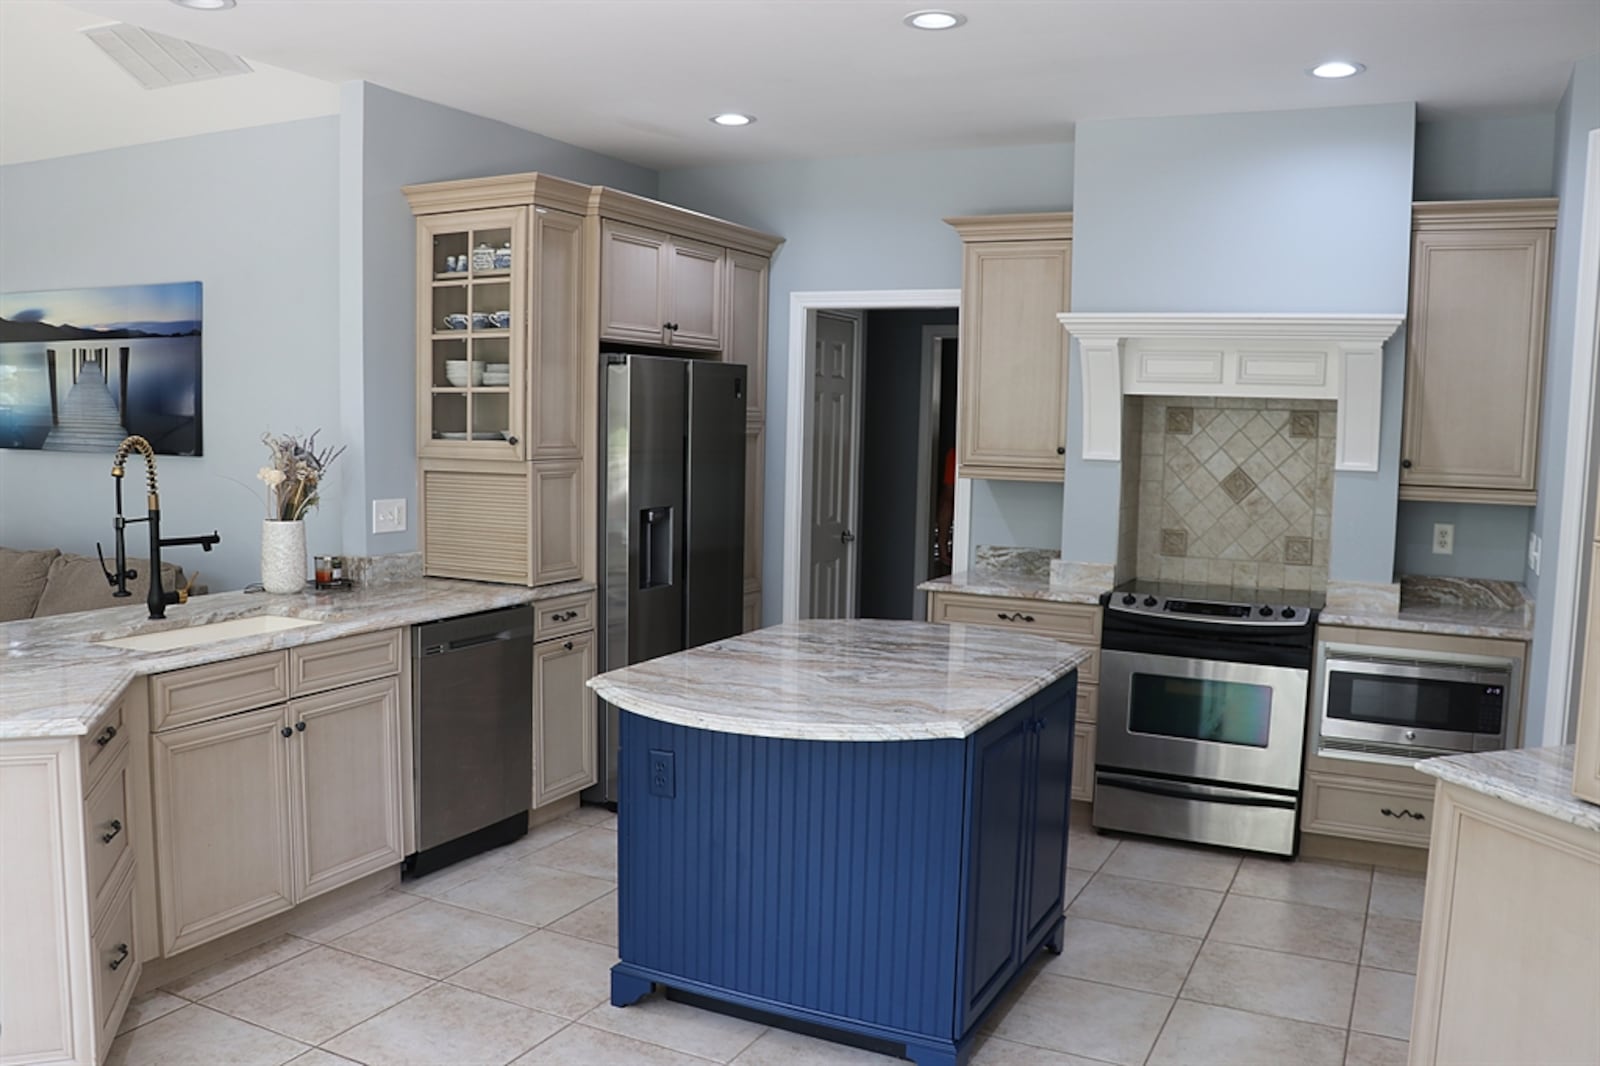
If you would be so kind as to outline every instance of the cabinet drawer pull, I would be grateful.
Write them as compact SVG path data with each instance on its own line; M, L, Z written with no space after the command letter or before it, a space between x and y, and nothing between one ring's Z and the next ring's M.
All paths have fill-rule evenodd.
M570 651L573 650L574 644L572 641L568 640L563 645L564 650Z
M123 828L123 823L119 820L113 819L109 824L109 831L101 835L102 842L107 845L114 840L117 835L119 835Z
M299 720L294 727L295 731L300 732L304 732L307 728L305 720Z
M119 943L114 950L116 956L110 960L109 965L110 970L115 971L119 969L130 956L130 949L128 944L124 943Z
M95 739L95 744L101 747L105 746L118 735L118 729L114 726L107 726Z
M553 613L551 617L551 622L564 622L576 619L578 616L578 610L570 610L566 611Z
M1425 815L1420 812L1412 812L1408 808L1398 812L1386 807L1381 809L1381 813L1386 816L1398 819L1407 818L1417 821L1425 820Z
M285 738L289 738L293 736L293 731L290 727L286 726L280 729L281 736Z
M1021 611L1012 613L997 612L997 618L1003 621L1023 622L1030 623L1035 621L1034 616L1022 613Z

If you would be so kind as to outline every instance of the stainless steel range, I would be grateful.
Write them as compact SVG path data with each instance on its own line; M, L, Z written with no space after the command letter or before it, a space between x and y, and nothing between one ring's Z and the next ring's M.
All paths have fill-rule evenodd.
M1291 856L1298 846L1298 812L1315 623L1320 601L1304 593L1253 594L1236 589L1132 583L1104 595L1099 721L1096 732L1094 826Z

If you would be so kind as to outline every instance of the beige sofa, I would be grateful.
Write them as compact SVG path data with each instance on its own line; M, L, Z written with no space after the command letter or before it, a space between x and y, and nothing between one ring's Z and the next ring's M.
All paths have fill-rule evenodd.
M97 557L61 553L58 549L22 550L0 547L0 622L48 616L109 607L143 604L148 594L148 559L128 558L128 565L138 573L137 579L128 581L129 598L115 598ZM185 585L182 567L162 562L162 587L169 591Z

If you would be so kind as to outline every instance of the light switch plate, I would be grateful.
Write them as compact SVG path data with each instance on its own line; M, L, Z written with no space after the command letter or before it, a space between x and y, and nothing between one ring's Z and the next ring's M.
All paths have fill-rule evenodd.
M1453 555L1453 545L1454 525L1450 523L1435 523L1433 529L1432 550L1434 554Z
M1540 574L1540 569L1542 542L1537 533L1530 532L1528 548L1528 567L1536 577Z
M375 499L372 504L372 530L374 534L383 533L402 532L406 530L406 501L403 497L396 499Z

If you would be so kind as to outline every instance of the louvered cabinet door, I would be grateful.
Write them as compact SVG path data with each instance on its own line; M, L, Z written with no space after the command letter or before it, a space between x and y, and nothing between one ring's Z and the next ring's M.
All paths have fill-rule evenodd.
M477 464L440 460L423 460L420 465L421 544L426 575L527 585L532 583L531 504L530 464Z

